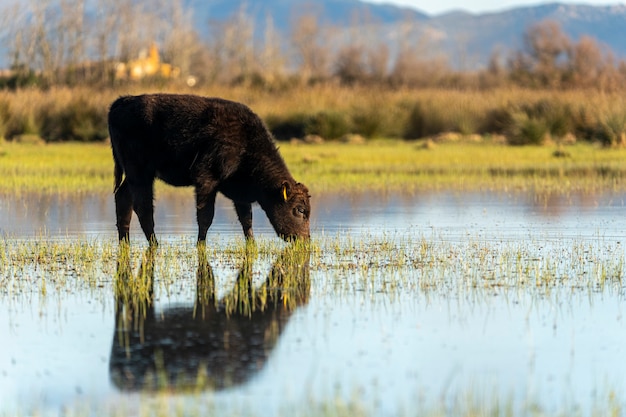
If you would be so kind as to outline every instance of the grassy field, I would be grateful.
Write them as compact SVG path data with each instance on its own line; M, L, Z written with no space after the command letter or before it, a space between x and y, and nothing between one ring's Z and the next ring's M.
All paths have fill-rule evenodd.
M566 193L576 191L626 191L626 149L601 147L586 143L560 147L554 146L537 146L515 147L499 145L486 138L480 142L436 143L421 141L376 140L357 145L334 142L312 145L281 143L280 150L295 178L308 185L313 195L330 192L384 191L410 193L426 190L464 190L525 191ZM87 193L111 193L113 189L113 164L109 145L101 143L66 143L42 145L6 142L0 145L0 195L16 195L32 193L71 195ZM174 188L158 183L156 192L173 192Z

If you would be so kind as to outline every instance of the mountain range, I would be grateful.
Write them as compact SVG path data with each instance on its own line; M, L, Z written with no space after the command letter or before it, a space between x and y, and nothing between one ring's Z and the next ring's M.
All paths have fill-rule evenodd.
M261 34L270 15L275 29L287 38L297 17L307 13L315 13L320 24L332 26L346 32L366 34L368 39L377 39L383 42L390 42L400 36L410 37L409 41L417 42L426 34L430 50L445 56L449 65L454 68L464 70L484 68L493 52L497 50L502 57L523 47L523 35L533 23L548 19L558 22L564 32L575 42L584 34L595 38L601 46L612 51L618 60L626 58L626 5L606 6L592 6L580 4L551 3L535 6L513 8L491 13L474 14L458 11L436 15L429 15L416 9L385 4L374 4L356 0L185 0L188 6L194 9L194 26L201 35L209 33L210 22L227 20L241 9L253 20L257 33ZM410 23L412 29L399 35L398 28Z

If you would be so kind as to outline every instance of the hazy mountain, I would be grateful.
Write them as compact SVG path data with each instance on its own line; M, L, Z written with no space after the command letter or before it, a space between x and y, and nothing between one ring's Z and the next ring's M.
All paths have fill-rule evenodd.
M194 9L194 22L203 33L209 21L222 21L231 17L243 8L246 14L254 16L257 29L264 27L267 16L271 16L277 29L287 33L296 19L303 14L314 13L318 16L321 23L336 25L350 25L356 22L368 21L383 24L392 24L397 21L406 20L424 21L428 19L427 15L411 8L366 3L359 0L201 0L186 0L186 3Z
M477 15L454 13L430 17L427 24L446 30L447 35L445 49L452 52L455 44L465 44L470 58L476 60L471 66L484 65L495 48L503 52L522 48L524 33L531 24L547 19L557 21L563 30L571 39L576 41L583 35L589 35L613 51L617 57L626 58L626 5L608 6L567 5L554 3L540 6L517 8L497 13L489 13Z
M537 6L514 8L495 13L473 14L462 12L454 12L430 16L415 9L367 3L355 0L187 0L194 9L195 25L200 33L207 33L210 21L229 19L243 6L248 15L253 16L257 33L262 33L268 15L272 16L274 25L287 36L296 17L304 13L316 13L321 23L328 23L348 29L355 25L362 25L370 40L374 35L382 40L390 41L397 38L399 23L414 22L411 40L417 41L417 37L427 34L431 49L448 57L450 64L457 68L466 69L484 67L493 51L497 49L503 54L521 48L525 30L533 23L549 18L558 22L571 39L576 40L583 34L589 35L612 50L618 58L626 58L626 5L604 6L570 5L554 3Z

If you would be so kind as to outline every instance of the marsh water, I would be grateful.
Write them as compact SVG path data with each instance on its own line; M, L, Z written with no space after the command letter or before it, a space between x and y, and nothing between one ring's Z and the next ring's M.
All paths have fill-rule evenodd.
M421 410L441 410L450 415L470 407L502 410L589 413L600 408L626 407L626 326L623 276L626 223L626 194L447 193L441 192L403 196L395 194L338 194L313 197L312 238L317 246L306 272L306 295L296 295L291 309L281 300L266 314L228 314L215 310L203 321L197 281L211 273L220 299L227 300L243 264L259 287L272 272L281 253L256 253L252 262L217 255L243 239L233 210L226 200L220 199L207 244L215 246L203 262L192 247L196 228L192 195L177 195L157 199L155 221L162 244L156 253L179 249L182 266L156 267L154 274L154 303L146 319L121 330L113 271L72 271L63 283L41 288L36 265L25 269L5 269L0 292L0 414L66 415L69 409L95 416L125 410L124 415L137 415L146 402L206 412L269 416L279 413L309 415L320 404L357 404L372 415L416 415ZM89 196L71 199L30 196L0 201L0 237L8 246L35 240L105 242L115 248L114 210L111 196ZM142 361L158 363L165 379L174 373L178 383L155 393L143 378L147 370ZM261 209L254 210L254 230L259 240L277 240ZM132 268L136 268L146 246L135 219L132 225Z

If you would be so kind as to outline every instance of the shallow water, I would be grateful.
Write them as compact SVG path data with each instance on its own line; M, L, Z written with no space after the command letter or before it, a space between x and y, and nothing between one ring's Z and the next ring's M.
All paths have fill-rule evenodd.
M453 410L476 406L508 405L524 413L536 407L550 413L580 411L584 414L597 407L626 407L625 373L626 327L624 320L623 234L626 229L625 195L535 195L474 193L436 193L410 196L363 194L313 197L312 239L322 248L311 255L308 296L287 312L272 309L273 320L259 318L247 334L247 322L216 312L211 326L191 320L196 311L196 279L204 269L194 250L195 223L191 195L156 201L156 226L163 245L156 257L174 251L179 266L157 262L154 274L154 324L145 326L146 334L120 333L119 312L115 300L115 260L85 271L72 272L59 284L50 275L44 296L40 286L48 274L36 265L7 270L0 286L0 331L4 336L0 348L0 414L39 412L57 416L69 409L100 413L125 407L133 415L150 400L162 407L177 407L271 415L339 399L357 402L373 415L414 414L414 410ZM9 245L40 239L83 239L115 245L114 210L109 196L67 200L36 197L0 203L0 232ZM166 398L138 392L120 381L119 375L135 375L130 371L116 372L120 341L142 353L148 336L162 351L184 338L198 349L178 346L161 369L198 369L198 362L220 376L226 363L231 370L244 363L224 387L214 382L170 394ZM242 237L233 209L221 199L208 239L216 254L224 253ZM209 256L207 262L213 273L218 297L227 298L244 263L240 256ZM261 253L251 258L251 275L260 287L281 254ZM262 211L255 209L255 232L262 241L276 239ZM145 243L134 220L132 270L137 270ZM12 290L19 279L33 284L33 290ZM234 344L247 349L232 349L232 334L252 335ZM395 246L387 252L374 246L382 243ZM185 388L182 371L178 373L179 388ZM342 256L340 248L357 248ZM221 370L206 365L217 362Z
M599 235L619 238L626 223L625 209L626 195L602 194L541 195L509 193L456 193L429 193L406 196L379 194L360 194L313 196L312 233L319 235L349 232L374 234L396 232L405 233L409 228L414 232L434 232L446 238L463 238L467 235L482 236L492 239L518 239L542 233L548 238L578 237ZM15 236L24 237L41 235L63 237L83 236L109 238L115 236L114 202L111 196L100 195L70 198L43 196L32 196L15 200L0 196L0 236ZM184 234L194 237L197 230L192 192L159 198L155 202L155 228L158 235L177 236ZM218 195L215 219L208 236L237 234L241 230L230 202ZM257 234L273 235L272 228L259 206L254 206L254 227ZM138 238L143 237L134 215L130 231Z

